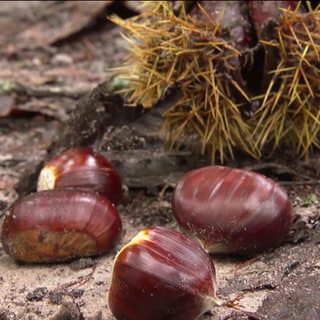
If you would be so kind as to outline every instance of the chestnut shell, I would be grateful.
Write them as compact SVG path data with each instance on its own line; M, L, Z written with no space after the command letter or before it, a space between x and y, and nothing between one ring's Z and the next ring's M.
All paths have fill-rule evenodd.
M119 252L114 263L110 288L108 296L109 307L116 319L137 320L173 320L194 320L214 305L219 303L216 294L216 276L214 264L208 254L195 242L178 231L164 227L151 227L142 231Z
M77 189L66 189L47 190L31 194L15 202L8 211L4 219L1 231L1 241L5 252L17 260L27 262L56 262L70 260L84 256L98 255L109 251L115 244L121 235L122 223L117 211L113 204L104 197L95 192Z
M278 246L284 239L289 231L292 219L292 207L286 191L272 180L260 174L244 170L220 166L208 166L191 171L182 177L178 182L175 188L172 202L174 215L181 229L198 239L209 253L233 253L243 255L253 255L270 248Z
M63 187L78 187L87 188L98 192L105 196L112 202L116 204L120 201L122 192L122 185L121 178L117 171L109 161L103 156L93 151L93 149L85 147L79 147L66 150L50 159L44 166L41 171L38 180L38 191Z

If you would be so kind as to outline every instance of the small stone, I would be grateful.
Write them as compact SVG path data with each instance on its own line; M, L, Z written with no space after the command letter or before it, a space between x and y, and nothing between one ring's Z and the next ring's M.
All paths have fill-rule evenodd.
M64 293L61 291L57 291L55 292L50 292L49 297L49 301L54 304L61 305L63 300Z
M28 293L26 299L29 301L39 301L43 300L43 299L46 295L48 293L48 289L45 287L38 287L40 288L37 288L33 291Z
M73 61L72 57L66 54L62 53L59 53L53 56L51 61L53 65L64 66L72 65Z
M84 289L72 289L70 293L73 298L79 298L83 295L84 291Z

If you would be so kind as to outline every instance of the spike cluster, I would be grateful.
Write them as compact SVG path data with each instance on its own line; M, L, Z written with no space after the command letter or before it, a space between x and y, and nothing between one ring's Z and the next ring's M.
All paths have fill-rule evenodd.
M319 135L320 131L320 81L320 12L311 10L304 14L300 14L295 10L283 10L283 15L277 26L273 31L273 37L276 41L269 39L263 42L267 52L276 47L279 57L279 62L276 68L271 73L272 77L264 95L261 106L256 115L257 122L255 130L257 147L261 149L267 142L272 141L274 150L283 142L295 147L298 153L306 157L312 147L320 147Z
M144 1L144 11L139 15L126 20L116 17L110 18L113 22L123 27L128 33L125 37L130 44L128 56L123 66L116 69L120 76L129 80L129 87L124 90L128 104L135 105L139 104L146 108L152 107L159 101L173 88L179 92L179 99L164 114L164 126L166 130L170 147L179 146L189 135L195 135L201 140L201 151L210 153L213 162L218 157L222 161L229 156L233 157L234 149L241 150L254 157L258 158L265 154L266 147L273 143L274 150L284 142L295 146L299 155L306 156L312 146L319 147L320 116L318 107L319 93L319 31L320 12L316 9L303 13L299 5L280 10L265 23L261 21L261 29L252 37L253 27L248 16L254 13L245 1L237 1L237 8L217 1L200 1L189 11L189 2L182 2L179 9L174 8L174 1ZM261 67L260 58L277 62L271 66L266 64L262 74L263 79L255 80L255 75ZM235 28L231 23L226 25L226 21L234 22L237 18L235 25L241 28ZM229 13L231 18L223 19Z

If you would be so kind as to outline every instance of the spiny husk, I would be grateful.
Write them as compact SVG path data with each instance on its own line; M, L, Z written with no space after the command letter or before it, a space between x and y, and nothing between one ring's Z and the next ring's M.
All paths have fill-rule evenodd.
M130 45L128 55L123 66L116 69L119 75L128 81L129 85L124 91L128 104L151 108L173 88L179 91L180 98L163 116L169 146L179 146L188 136L196 135L200 141L201 151L210 153L213 162L219 157L221 162L228 156L233 156L234 149L239 149L257 158L276 149L283 144L292 145L300 155L307 157L309 151L314 147L319 148L320 120L319 102L320 96L319 84L320 74L320 14L319 7L306 13L299 12L299 5L295 11L283 10L281 17L262 26L263 32L259 35L259 44L264 48L265 60L271 62L261 80L260 90L251 94L239 75L242 66L239 60L246 54L236 49L221 28L218 21L213 21L203 8L199 6L207 19L197 20L187 14L183 2L178 10L173 8L175 1L144 1L144 8L141 15L125 20L113 16L111 20L124 28L128 32L124 36ZM248 120L243 118L242 111L249 106L261 105Z
M125 21L113 16L112 21L125 28L130 34L127 38L131 45L130 54L124 66L118 69L122 74L127 74L131 85L126 91L128 101L134 105L141 104L147 108L154 106L158 101L164 97L168 89L173 87L179 90L182 98L164 114L164 122L170 146L177 146L188 135L196 134L202 142L202 152L211 152L213 161L217 154L223 162L226 152L232 155L234 146L258 158L259 153L251 139L249 128L242 116L240 110L241 105L249 101L249 97L233 77L233 73L238 72L240 68L239 58L241 53L225 40L218 24L208 17L207 21L196 20L186 14L183 6L178 14L175 14L169 1L148 1L145 5L151 6L151 10L147 8L141 15Z
M298 9L293 11L283 9L283 16L274 30L273 41L262 41L266 48L266 52L271 48L277 47L279 62L277 68L270 73L272 77L268 87L263 97L256 97L256 99L262 99L262 103L254 118L256 122L254 133L257 148L261 150L267 145L272 145L273 151L283 143L293 146L299 155L307 157L310 150L314 147L319 148L320 144L319 136L320 130L320 80L320 12L318 8L305 14L298 13Z

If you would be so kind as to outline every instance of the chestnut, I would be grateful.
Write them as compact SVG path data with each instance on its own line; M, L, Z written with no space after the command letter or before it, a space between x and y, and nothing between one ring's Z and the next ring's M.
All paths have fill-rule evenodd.
M276 182L258 173L221 166L209 166L193 170L182 176L175 187L172 203L175 218L181 229L199 240L207 251L211 253L232 253L242 255L253 255L277 246L284 240L290 228L292 217L292 206L286 191L279 186Z
M111 284L108 295L108 304L112 313L117 319L136 320L173 320L194 320L215 305L220 305L221 301L216 297L216 274L215 267L211 259L201 246L180 232L172 229L157 226L144 229L126 245L122 249L116 257L112 272Z
M93 149L85 147L79 147L66 150L50 159L44 166L41 171L38 180L37 191L52 189L59 187L77 187L88 188L96 191L107 197L112 202L116 204L121 200L122 187L121 178L117 171L105 157L93 151Z
M96 192L78 189L67 189L60 188L31 194L15 202L8 211L4 219L1 232L1 241L5 252L17 260L25 262L61 262L85 256L97 255L108 252L115 244L121 235L122 225L121 220L115 207L109 200Z

